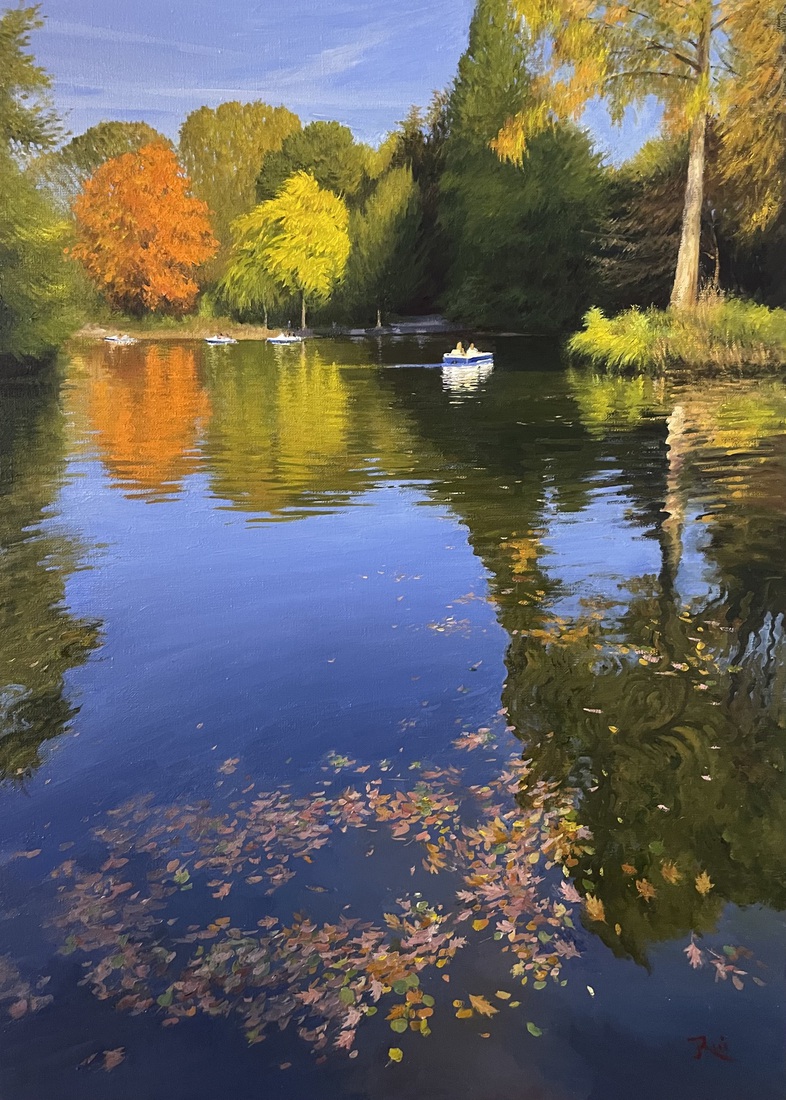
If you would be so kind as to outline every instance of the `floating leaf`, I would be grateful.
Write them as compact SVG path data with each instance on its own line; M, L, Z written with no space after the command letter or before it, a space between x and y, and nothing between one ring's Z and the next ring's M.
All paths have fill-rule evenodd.
M125 1048L121 1047L115 1049L103 1051L104 1056L103 1069L107 1072L112 1070L122 1063L125 1059Z
M528 1032L534 1037L541 1037L543 1033L541 1029L535 1025L532 1021L528 1021L526 1025Z
M355 994L352 988L347 986L340 989L339 994L339 999L343 1005L350 1005L354 1004L356 999Z
M677 868L675 863L671 861L664 861L661 866L661 874L665 881L674 885L678 884L682 879L682 875Z
M496 997L504 1001L510 1000L511 996L509 992L503 990L498 990L494 993Z
M601 922L606 922L605 910L603 901L592 895L588 895L585 899L585 909L590 920Z
M703 896L707 896L714 886L707 872L704 871L695 877L695 889Z
M475 931L480 931L485 929L489 924L489 919L477 919L473 921L472 926Z
M466 1019L471 1017L475 1014L471 1008L465 1008L459 1009L456 1013L456 1018L461 1019Z
M469 995L469 1001L473 1008L480 1014L486 1016L492 1016L500 1011L481 996Z
M642 898L648 902L657 896L657 891L653 885L645 878L640 880L636 880L636 887L637 891Z
M408 1027L408 1023L406 1019L402 1018L398 1018L390 1021L390 1028L397 1033L402 1033L406 1031Z
M394 1063L400 1063L403 1059L403 1051L399 1048L395 1047L391 1047L388 1051L388 1056L390 1061Z

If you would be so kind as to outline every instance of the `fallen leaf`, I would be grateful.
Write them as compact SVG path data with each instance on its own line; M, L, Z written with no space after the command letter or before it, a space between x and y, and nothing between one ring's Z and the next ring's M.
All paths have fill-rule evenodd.
M714 886L707 872L704 871L695 877L695 888L702 896L706 896L714 887Z
M388 1049L388 1056L391 1062L400 1063L403 1059L403 1051L399 1048L393 1047Z
M542 1030L538 1027L532 1022L528 1021L526 1025L528 1031L532 1036L537 1037L543 1036Z
M511 995L508 991L498 990L495 992L495 996L500 999L506 1001L510 999Z
M500 1011L492 1005L482 996L469 995L469 1001L473 1008L480 1014L486 1016L492 1016Z
M677 868L675 863L671 861L664 861L661 866L661 874L665 881L671 884L678 884L682 879L682 875Z
M648 902L657 896L657 891L647 879L636 880L636 887L637 891L642 898Z
M489 919L477 919L473 921L472 927L476 931L480 931L486 928L489 924Z
M604 905L602 901L592 895L587 895L585 899L585 908L590 920L601 922L606 922Z
M107 1050L103 1051L104 1057L103 1069L107 1072L112 1070L122 1063L125 1059L125 1048L122 1047L111 1050Z

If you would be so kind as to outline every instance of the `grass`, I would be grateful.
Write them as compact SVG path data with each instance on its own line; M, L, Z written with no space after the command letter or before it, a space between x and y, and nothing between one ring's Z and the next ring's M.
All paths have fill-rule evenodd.
M776 368L786 366L786 310L776 309L734 298L727 298L715 291L704 292L696 307L681 311L632 308L610 319L598 308L591 309L584 317L584 328L569 340L568 349L571 353L617 373L661 373L674 367L705 371L754 368Z

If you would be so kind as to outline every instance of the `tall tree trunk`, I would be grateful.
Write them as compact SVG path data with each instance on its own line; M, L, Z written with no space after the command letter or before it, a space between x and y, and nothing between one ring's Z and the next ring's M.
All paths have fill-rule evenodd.
M263 306L264 318L264 325L266 331L269 327L268 324L268 310L266 305Z
M701 219L703 203L706 137L708 111L705 98L693 121L690 133L688 170L682 221L681 238L670 304L673 309L689 308L697 303L701 236ZM712 6L708 4L698 44L697 57L699 68L697 79L701 86L709 80Z
M301 330L305 330L306 326L306 303L305 294L303 293L301 297Z

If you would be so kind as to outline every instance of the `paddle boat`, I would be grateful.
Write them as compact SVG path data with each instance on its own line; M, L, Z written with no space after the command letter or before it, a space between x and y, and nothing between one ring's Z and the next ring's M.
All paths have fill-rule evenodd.
M205 343L212 346L224 346L237 344L237 340L229 336L223 335L216 335L205 338Z
M277 335L267 338L267 342L276 345L294 345L303 343L303 337L299 335L287 333L281 333Z
M111 335L104 338L105 342L111 343L117 346L130 346L137 343L136 339L127 334L123 334L119 335Z
M443 355L443 364L447 365L464 366L473 366L487 364L493 364L493 353L489 352L481 351L475 348L474 344L470 344L469 348L465 351L460 341L453 350Z

